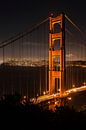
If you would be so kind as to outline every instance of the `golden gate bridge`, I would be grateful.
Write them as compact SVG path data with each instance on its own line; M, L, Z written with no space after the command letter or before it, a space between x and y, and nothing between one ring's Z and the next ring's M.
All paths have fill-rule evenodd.
M77 92L86 90L86 49L84 35L82 31L80 29L68 16L64 14L59 14L61 15L54 16L50 16L50 17L45 19L41 22L24 31L19 33L0 43L0 95L6 95L13 94L16 92L23 96L23 97L27 97L30 99L36 99L34 103L38 103L52 99L58 99L62 97L68 96L69 93Z

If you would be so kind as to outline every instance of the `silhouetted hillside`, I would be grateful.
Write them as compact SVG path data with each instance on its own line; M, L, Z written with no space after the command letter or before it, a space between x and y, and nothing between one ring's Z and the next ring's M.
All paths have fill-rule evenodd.
M11 97L7 97L4 101L3 98L0 102L0 116L1 122L4 122L3 129L6 125L7 123L7 128L11 127L12 129L14 128L19 129L17 128L30 129L40 129L38 130L45 129L49 130L48 129L52 130L60 128L61 129L65 129L67 128L69 130L69 129L73 129L77 128L77 129L81 128L83 129L85 125L86 121L86 115L81 112L77 112L72 108L71 110L68 106L62 107L57 107L56 111L54 112L49 110L45 110L37 105L29 104L24 104L20 103L20 99L19 95L17 100L17 97L9 96Z

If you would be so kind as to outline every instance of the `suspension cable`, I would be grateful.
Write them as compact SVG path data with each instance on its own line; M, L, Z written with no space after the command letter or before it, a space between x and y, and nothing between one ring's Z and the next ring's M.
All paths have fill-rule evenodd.
M77 29L80 33L83 33L79 27L66 15L65 14L66 19Z
M14 42L19 39L27 35L32 32L44 23L50 19L48 18L46 18L46 19L39 23L35 25L31 28L28 30L23 31L25 32L18 33L18 34L14 36L9 38L9 39L4 41L0 43L0 48L1 48L10 44L13 42Z

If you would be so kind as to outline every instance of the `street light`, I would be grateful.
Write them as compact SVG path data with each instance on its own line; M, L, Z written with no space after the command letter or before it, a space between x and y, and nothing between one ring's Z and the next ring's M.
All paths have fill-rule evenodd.
M72 87L74 88L75 86L73 83Z
M86 82L83 83L85 87L86 83Z
M45 91L44 90L43 95L45 95Z

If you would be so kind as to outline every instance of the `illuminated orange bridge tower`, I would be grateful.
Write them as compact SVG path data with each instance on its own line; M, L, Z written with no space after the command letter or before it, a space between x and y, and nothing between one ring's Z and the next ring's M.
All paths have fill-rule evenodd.
M63 94L64 90L64 81L65 75L64 77L65 65L65 18L64 14L60 14L62 15L58 15L57 17L50 17L50 27L49 42L49 93L51 94L56 93L60 93L60 97Z

